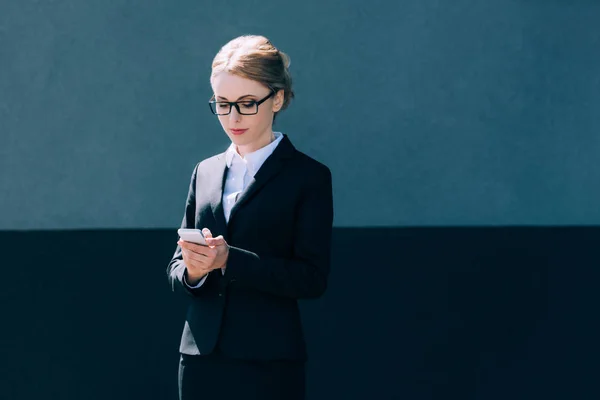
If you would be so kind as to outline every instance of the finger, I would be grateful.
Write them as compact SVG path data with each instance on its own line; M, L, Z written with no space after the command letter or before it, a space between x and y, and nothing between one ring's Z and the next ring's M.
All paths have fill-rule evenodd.
M186 266L190 269L196 272L202 272L206 273L210 271L211 270L207 264L204 264L194 260L193 260L186 262Z
M201 260L208 257L207 255L202 253L196 252L194 250L183 248L182 251L184 254L190 258L192 258L195 260ZM207 249L210 247L206 247Z
M190 246L191 242L188 242L182 239L179 239L177 243L182 249L185 248L190 248Z
M213 256L214 251L211 247L202 245L198 245L194 247L189 250L193 252L196 254L201 255L206 257L210 257Z
M196 272L201 272L206 273L210 272L213 268L211 268L211 267L213 263L212 262L193 260L195 259L188 259L187 262L184 258L185 264L186 266L192 270Z
M204 228L203 227L202 232L206 239L207 238L212 238L212 234L210 230L208 228Z
M206 273L210 272L210 270L209 265L205 263L199 262L196 260L186 260L185 263L186 267L195 272L199 272Z
M201 246L201 250L198 252L192 251L194 250L188 250L193 254L197 256L196 260L197 259L203 261L201 262L209 263L217 257L218 251L216 248L205 246Z
M206 241L208 245L212 247L217 246L221 246L226 244L226 242L222 235L219 236L215 238L207 238Z
M182 242L180 245L181 247L194 252L198 254L201 254L208 255L207 251L210 247L203 245L184 241L180 241Z
M209 262L210 256L205 254L197 253L191 250L186 249L185 248L184 253L190 260L194 260L196 261L205 263Z

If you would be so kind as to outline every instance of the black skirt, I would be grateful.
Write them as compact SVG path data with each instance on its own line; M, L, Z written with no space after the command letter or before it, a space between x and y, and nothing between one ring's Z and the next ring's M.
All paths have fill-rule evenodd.
M255 400L305 400L305 363L301 361L285 361L243 360L229 358L220 353L209 354L211 355L194 356L182 354L180 358L179 371L179 400L231 400L236 399Z

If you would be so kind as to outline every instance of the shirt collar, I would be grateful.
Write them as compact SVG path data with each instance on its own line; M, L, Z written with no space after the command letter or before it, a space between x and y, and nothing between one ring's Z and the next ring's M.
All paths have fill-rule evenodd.
M232 142L225 154L227 167L230 168L234 161L245 163L251 176L254 176L266 160L273 152L283 138L283 134L280 132L274 132L275 140L266 146L259 149L251 153L246 154L243 159L237 152L236 145Z

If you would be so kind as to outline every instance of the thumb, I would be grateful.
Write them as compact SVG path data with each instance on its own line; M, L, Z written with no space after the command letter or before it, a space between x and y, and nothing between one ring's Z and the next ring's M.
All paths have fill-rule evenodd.
M202 231L203 234L205 238L212 238L212 234L210 230L208 228L204 228Z
M225 244L226 243L222 235L217 236L219 237L213 238L208 238L207 236L207 244L212 247L215 246L220 246Z

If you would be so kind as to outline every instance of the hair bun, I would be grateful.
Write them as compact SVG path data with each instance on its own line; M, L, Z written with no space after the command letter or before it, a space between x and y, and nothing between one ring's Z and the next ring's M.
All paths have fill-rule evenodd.
M281 51L279 51L279 54L285 67L285 68L289 68L291 64L291 60L289 56L285 53Z

